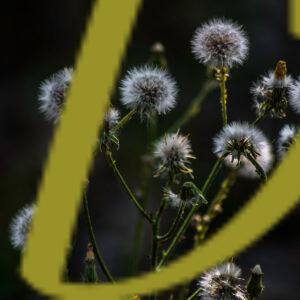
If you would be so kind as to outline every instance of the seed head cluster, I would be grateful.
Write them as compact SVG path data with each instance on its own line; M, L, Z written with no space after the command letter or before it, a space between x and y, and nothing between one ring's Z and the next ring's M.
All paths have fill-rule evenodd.
M10 237L11 243L13 247L19 250L23 249L26 243L27 237L32 221L33 216L36 208L35 205L28 205L21 209L13 219L10 226Z
M128 72L121 84L121 101L128 109L137 109L140 113L142 117L150 117L154 114L165 114L175 106L177 94L177 87L175 82L168 73L164 70L147 66L140 68L135 68Z
M267 139L261 131L247 123L235 122L224 127L220 133L214 138L214 147L213 152L219 157L225 158L225 163L231 167L238 168L239 174L249 177L255 176L255 169L247 158L248 154L262 164L261 165L265 172L269 170L272 164L273 157L270 144Z
M295 125L285 125L281 130L279 134L278 142L277 147L278 154L280 158L284 158L283 157L295 141L295 140L298 130Z
M225 67L230 68L235 65L241 65L247 56L249 48L249 43L245 33L242 27L230 21L219 19L215 19L207 23L197 29L192 42L192 50L195 56L200 62L213 68L220 68Z
M155 175L157 177L164 174L175 175L179 173L187 174L192 175L193 170L188 167L190 164L190 160L195 158L192 154L191 144L187 136L184 136L178 133L172 134L168 134L161 139L155 146L154 153L154 157L159 160L159 165Z
M73 70L72 68L64 68L53 75L48 79L43 82L40 87L40 92L38 98L40 105L40 110L45 116L49 121L56 122L59 120L62 111L64 107L65 102L65 98L72 80Z
M273 118L285 118L288 106L289 98L293 84L293 80L291 76L287 74L287 69L285 61L278 61L275 71L270 71L268 75L262 77L251 89L251 93L254 99L254 107L258 116L261 117L269 116Z
M300 77L299 80L295 81L295 82L291 88L290 95L290 104L294 111L298 114L300 114Z
M241 269L232 263L226 263L206 273L199 281L198 284L201 289L201 291L199 295L201 300L247 300L245 289L242 284L241 273Z

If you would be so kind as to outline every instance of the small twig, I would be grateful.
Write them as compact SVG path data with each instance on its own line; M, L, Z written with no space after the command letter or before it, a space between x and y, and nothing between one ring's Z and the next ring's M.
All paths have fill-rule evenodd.
M192 295L187 298L187 300L192 300L196 298L200 292L201 292L202 288L198 288Z
M254 157L250 154L246 153L246 157L252 164L255 168L257 172L260 176L263 181L265 182L267 181L267 177L266 174L263 169Z
M117 166L116 161L114 160L111 152L107 150L106 152L106 156L114 172L117 176L128 195L133 203L137 208L144 218L151 224L153 223L152 217L147 213L143 207L136 198L133 192L132 192Z
M173 222L169 230L166 234L159 236L157 236L157 240L160 242L164 242L168 240L168 239L172 237L176 230L183 215L185 210L186 204L187 203L181 203L181 205Z
M216 81L212 79L208 79L203 85L199 93L192 101L189 107L188 108L180 118L169 128L168 132L175 132L177 131L186 125L189 121L200 113L202 106L203 103L206 98L210 92L211 92L217 87L217 83Z
M136 113L137 111L137 109L133 109L122 118L111 130L113 131L111 132L116 132L123 128L132 118Z
M201 203L197 203L199 204L195 204L188 214L175 236L168 248L163 254L163 256L160 262L157 267L159 270L162 266L167 260L176 246L187 229L192 219L194 214L197 212L201 205ZM203 195L207 194L208 190L216 176L220 170L223 163L223 157L222 157L218 159L218 160L215 164L211 172L202 189L202 191Z
M98 248L94 232L92 224L87 201L86 192L84 192L83 203L84 201L84 210L86 222L88 227L89 237L91 243L93 247L94 252L97 260L103 272L108 280L113 283L115 281L114 280L107 267L102 257Z

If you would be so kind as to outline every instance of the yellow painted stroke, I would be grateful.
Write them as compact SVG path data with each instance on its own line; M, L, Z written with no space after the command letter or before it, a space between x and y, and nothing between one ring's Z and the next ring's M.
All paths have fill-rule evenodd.
M81 299L124 299L124 295L141 294L148 294L154 290L162 290L190 279L215 264L243 250L266 232L275 224L295 205L300 194L299 173L300 139L271 180L243 211L202 247L177 260L159 272L119 282L115 285L107 284L100 285L64 284L60 281L69 247L70 239L81 202L81 189L93 160L93 151L96 144L98 133L120 64L141 0L101 0L95 7L81 54L78 59L75 77L61 123L57 130L38 197L38 209L28 241L22 264L22 275L33 287L43 293L62 299L76 300Z
M291 33L295 38L300 39L300 0L289 0L289 28Z

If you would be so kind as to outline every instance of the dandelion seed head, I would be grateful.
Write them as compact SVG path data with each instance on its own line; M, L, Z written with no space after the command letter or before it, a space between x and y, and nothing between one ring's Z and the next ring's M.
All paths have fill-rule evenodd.
M289 75L287 75L287 69L285 61L279 61L277 64L276 69L271 71L266 75L261 77L261 78L258 82L254 84L250 91L253 96L254 100L254 107L258 116L262 117L266 116L270 116L272 118L284 118L286 115L286 111L288 107L288 103L292 88L293 84L293 78Z
M168 73L164 70L147 66L139 69L135 68L127 73L127 75L121 84L121 102L130 109L138 109L141 115L148 117L154 113L161 114L165 114L175 107L177 94L177 87L175 82Z
M64 106L66 94L69 88L70 84L72 80L73 72L73 68L64 68L53 75L48 79L43 82L40 87L40 90L38 98L40 105L39 109L45 116L47 120L54 122L58 121Z
M192 41L192 50L196 57L200 62L211 67L221 68L222 67L226 67L230 68L235 65L241 65L244 61L248 54L249 46L248 39L242 27L230 21L221 19L214 19L198 28Z
M268 173L271 169L273 165L274 160L274 156L272 150L272 148L269 142L263 142L261 145L259 154L256 158L256 160L260 166L261 166L265 173ZM259 176L255 168L251 162L247 159L244 157L242 157L238 167L237 172L241 177L243 177L251 179L255 179L259 178ZM237 167L237 160L233 161L227 158L225 160L226 165L231 168L236 169Z
M105 127L109 130L110 130L119 122L120 118L120 113L116 108L112 107L110 107L108 111L106 113L104 119L105 123Z
M279 134L279 136L277 144L277 151L280 158L284 158L283 157L289 149L294 142L297 134L298 130L295 125L285 125L281 130Z
M178 133L172 134L168 134L156 143L154 151L154 157L159 160L159 166L155 176L159 176L163 174L172 172L177 173L192 174L192 170L187 166L190 164L190 160L194 158L192 151L190 142L187 136L184 136Z
M243 176L253 178L257 177L256 170L250 161L246 158L246 154L250 154L261 166L266 173L271 168L273 161L272 149L270 144L267 139L261 131L247 123L234 122L224 127L214 140L214 147L213 152L219 157L225 157L225 162L227 166L237 169L239 174Z
M10 238L12 246L16 249L22 250L24 247L26 243L29 230L31 225L32 219L33 216L36 209L36 205L27 205L19 211L15 217L13 219L10 225Z
M294 111L298 114L300 114L300 77L299 80L298 80L292 85L290 93L290 104Z
M204 300L247 300L246 293L244 288L242 284L243 281L241 277L241 269L232 263L226 263L204 274L202 278L199 280L198 285L201 289L201 291L199 294L200 298Z

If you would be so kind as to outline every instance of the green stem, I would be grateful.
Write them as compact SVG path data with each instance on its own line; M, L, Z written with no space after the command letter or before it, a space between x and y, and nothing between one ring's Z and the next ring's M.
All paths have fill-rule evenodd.
M188 227L192 219L194 214L197 212L201 205L201 203L194 205L193 207L188 214L175 236L168 248L163 254L163 256L160 262L157 267L157 269L160 269L167 260L171 254L172 252L179 242L183 234L184 234ZM222 157L217 160L211 172L202 189L202 191L203 195L207 194L208 191L211 184L220 170L223 162L223 157Z
M135 227L135 232L133 246L133 253L132 274L135 274L138 269L139 262L141 257L141 252L142 242L144 230L144 218L139 214ZM144 162L141 176L142 180L141 192L140 201L146 208L149 200L149 190L151 181L152 173L152 164L147 160ZM150 151L152 144L156 137L157 127L157 121L156 117L149 121L147 129L147 133L148 137L147 142L147 151Z
M246 153L246 157L252 164L255 168L257 172L263 181L265 182L267 181L267 177L266 174L263 169L254 157L250 154Z
M157 236L157 238L159 242L163 242L167 241L170 237L172 237L176 230L183 215L185 210L186 204L184 203L182 203L174 220L171 226L171 227L167 233L161 236Z
M95 236L93 228L89 211L87 199L86 194L85 192L83 197L85 217L88 228L89 234L89 238L91 243L93 247L94 252L97 260L104 274L109 281L113 283L115 281L114 280L107 267L101 255L97 245Z
M191 296L187 298L187 300L191 300L197 297L200 292L201 292L202 288L198 288Z
M228 94L226 84L228 77L228 71L226 67L224 67L220 69L218 74L220 83L220 90L221 98L220 100L221 104L221 108L223 121L223 125L226 126L228 122L227 110L227 106Z
M207 194L208 191L215 178L219 172L223 164L224 158L225 157L219 157L217 161L213 167L213 168L209 176L205 182L202 188L202 191L203 195Z
M206 98L210 92L214 90L217 86L217 84L215 80L210 79L205 82L198 95L192 101L189 107L179 119L172 125L168 131L169 132L175 132L177 131L186 125L189 121L200 113L202 106L203 103Z
M221 208L225 200L226 200L231 189L235 183L237 178L236 170L232 170L229 174L227 178L222 182L220 189L211 203L207 211L206 215L208 216L209 221L210 222L206 224L202 224L201 228L198 234L199 239L197 241L198 243L204 240L209 229L209 224L215 219L218 214L218 213L215 209L218 204Z
M126 191L129 197L141 214L148 222L152 224L154 222L153 221L150 215L146 212L142 206L136 198L133 192L132 192L117 166L116 162L112 156L112 154L110 151L106 151L106 156L115 174L116 174L122 185Z
M123 128L132 118L136 113L137 111L137 109L134 109L132 110L123 117L112 129L112 132L116 132Z

